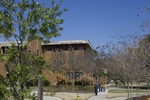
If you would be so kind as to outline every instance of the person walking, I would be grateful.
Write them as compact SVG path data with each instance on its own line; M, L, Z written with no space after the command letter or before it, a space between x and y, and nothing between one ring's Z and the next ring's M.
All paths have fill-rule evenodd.
M98 85L99 92L103 91L102 90L102 84L100 82Z
M102 88L103 88L103 92L105 92L106 85L107 84L103 83Z
M96 83L94 86L94 92L97 97L98 91L98 87Z

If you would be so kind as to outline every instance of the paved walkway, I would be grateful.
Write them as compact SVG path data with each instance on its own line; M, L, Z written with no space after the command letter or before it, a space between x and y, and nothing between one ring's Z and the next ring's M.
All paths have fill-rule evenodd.
M106 92L98 92L98 93L97 97L95 94L91 97L87 100L109 100L105 98L107 97L106 96L108 93L108 86L105 91Z
M105 92L98 92L98 94L96 97L94 93L93 92L93 96L92 96L87 100L126 100L126 97L121 97L109 99L106 99L106 97L108 93L109 89L121 89L116 87L111 87L107 86ZM61 98L48 96L43 96L43 100L63 100ZM33 92L37 94L37 91L35 91Z
M126 100L126 97L121 97L109 99L106 99L106 97L108 93L109 89L115 89L117 88L112 88L108 86L107 85L105 92L98 92L98 95L96 97L95 94L88 99L89 100ZM119 89L119 88L118 87L118 89Z

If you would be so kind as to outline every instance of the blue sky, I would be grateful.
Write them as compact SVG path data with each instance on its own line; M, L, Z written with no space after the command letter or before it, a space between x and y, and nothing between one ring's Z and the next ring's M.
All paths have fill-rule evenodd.
M113 36L118 35L125 36L129 34L133 34L136 33L141 35L146 34L142 30L140 26L141 26L143 21L149 20L150 16L150 14L143 11L143 7L148 7L150 3L150 0L63 0L62 5L61 3L61 8L66 8L69 10L66 12L60 17L66 21L60 26L63 26L63 31L61 31L61 35L60 37L52 38L51 41L57 41L78 40L89 40L95 49L98 46L102 46L107 44L109 42L116 42L117 40L116 38L112 38ZM45 3L51 5L51 0L34 0L41 3ZM54 0L57 2L60 0Z
M55 41L74 40L89 40L95 49L97 46L101 46L104 45L109 42L112 41L112 42L117 41L116 38L112 38L112 36L119 35L123 35L132 34L136 33L141 35L145 34L142 30L140 26L140 24L141 26L143 21L147 20L150 16L149 14L143 11L143 7L148 7L150 3L150 0L63 0L63 2L61 5L62 8L68 8L68 11L64 13L64 14L60 17L65 19L65 21L63 25L64 29L61 33L62 35L59 37L51 39L51 41Z

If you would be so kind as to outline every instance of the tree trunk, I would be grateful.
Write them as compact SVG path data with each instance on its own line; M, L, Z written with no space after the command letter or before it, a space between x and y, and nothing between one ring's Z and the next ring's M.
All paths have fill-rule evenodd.
M140 96L140 82L138 82L138 86L139 98Z
M130 100L130 91L129 82L127 80L127 86L128 92L127 96L128 100Z
M73 72L73 78L72 87L73 85L72 90L73 91L74 91L75 85L75 72Z
M148 96L150 94L149 91L150 90L149 85L149 79L147 80L148 90Z
M131 81L131 93L130 91L131 95L130 97L131 99L132 100L132 92L133 88L132 83Z
M75 87L75 79L73 79L72 86L72 90L74 93Z

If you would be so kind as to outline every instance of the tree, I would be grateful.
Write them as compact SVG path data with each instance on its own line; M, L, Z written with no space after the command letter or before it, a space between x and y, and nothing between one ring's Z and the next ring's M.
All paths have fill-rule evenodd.
M56 59L59 59L55 62L54 66L54 70L66 76L67 76L68 80L72 82L73 88L73 92L74 90L75 82L82 76L84 67L85 67L85 62L86 58L85 57L84 50L82 50L82 49L78 51L76 50L71 46L70 45L69 51L66 53L67 52L62 50L60 55L61 56Z
M111 56L110 57L108 61L109 65L110 65L108 69L109 69L109 73L110 72L117 76L117 78L123 81L127 84L128 90L128 100L129 100L131 96L132 99L132 92L130 93L130 88L132 90L132 83L138 81L136 82L140 82L142 80L140 79L145 79L145 71L146 73L145 64L146 64L144 58L144 57L141 52L139 52L138 44L140 39L136 36L127 36L129 37L124 37L120 38L123 39L116 45L106 46L110 49L108 50Z
M1 89L0 94L0 99L2 100L6 100L8 98L5 98L9 96L9 92L6 88L6 84L7 84L4 80L4 78L1 74L0 76L0 91Z
M1 0L0 3L0 32L1 37L7 39L5 40L9 41L12 46L7 51L5 55L4 53L2 59L5 63L5 66L9 75L10 75L9 80L11 81L10 83L13 88L12 87L12 92L15 100L24 100L24 98L28 96L24 93L28 92L25 85L26 81L30 81L29 80L34 77L26 77L27 79L23 78L23 77L28 74L32 74L25 70L32 70L32 71L36 76L35 72L39 74L39 71L44 67L41 67L37 61L39 61L43 64L42 58L38 56L30 55L25 53L25 48L24 41L28 41L29 42L33 40L34 39L49 40L50 38L60 36L60 32L63 28L59 25L62 24L64 20L59 18L59 16L67 9L60 10L60 8L59 7L62 1L55 5L54 0L52 0L52 5L50 9L46 4L41 4L37 2L34 1L36 0L23 0L19 1L15 0ZM36 72L35 68L33 68L39 66L38 72ZM34 62L31 62L26 59L28 59ZM14 41L16 43L14 43L10 41ZM9 51L12 50L11 52Z
M103 47L98 46L97 49L97 51L96 51L90 54L92 54L91 58L92 57L91 61L93 61L93 62L90 68L91 72L91 75L95 78L96 82L97 82L101 81L99 79L100 77L103 78L101 77L106 76L105 69L106 71L106 62L105 64L106 57L104 45Z
M138 49L138 53L139 51L141 55L139 56L142 58L143 58L145 64L146 70L146 75L147 79L148 91L149 89L150 75L149 76L150 70L150 47L149 49L150 43L150 34L146 34L148 35L144 35L144 37L140 40L139 45L140 45Z
M44 68L45 64L45 62L42 56L40 56L33 54L33 55L23 52L25 53L22 53L23 58L22 59L22 65L21 63L18 67L17 62L17 49L15 45L14 46L8 47L7 51L6 49L6 54L2 54L1 56L1 60L5 62L5 65L7 69L9 76L7 79L8 86L10 86L10 92L14 97L14 99L23 100L25 98L33 98L30 95L30 89L28 89L28 82L29 84L31 80L36 79L39 74L41 74L41 70Z

